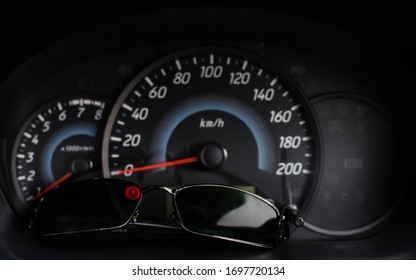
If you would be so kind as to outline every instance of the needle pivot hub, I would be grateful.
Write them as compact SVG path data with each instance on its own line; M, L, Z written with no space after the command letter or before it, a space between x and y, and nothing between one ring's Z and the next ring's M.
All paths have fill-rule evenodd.
M206 146L201 150L200 159L201 162L206 168L211 169L216 169L220 167L221 167L228 157L227 150L222 147L218 144L210 144Z
M92 162L85 158L79 157L73 160L71 165L72 171L74 174L79 176L82 175L87 174L92 168Z

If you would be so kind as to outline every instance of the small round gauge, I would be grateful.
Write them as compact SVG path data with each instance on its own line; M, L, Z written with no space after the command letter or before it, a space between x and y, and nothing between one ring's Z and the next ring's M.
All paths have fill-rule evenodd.
M404 146L403 140L397 127L387 114L376 105L364 99L345 94L331 94L317 98L313 102L321 128L321 134L323 139L324 155L322 163L322 177L315 200L306 219L305 227L319 234L344 237L370 233L385 222L394 209L403 191L403 183L406 176L402 163L406 162L404 154L396 149Z
M285 73L264 59L249 53L233 49L203 48L182 51L163 58L147 68L128 85L115 104L106 127L103 146L103 172L106 177L122 178L144 185L165 184L176 186L201 183L231 184L262 195L278 204L289 203L302 207L313 192L313 180L319 169L319 139L313 115L307 102L300 90Z
M100 130L106 114L106 102L100 99L78 98L62 98L44 106L31 116L20 131L14 145L12 156L12 175L15 187L22 201L26 204L39 197L45 192L65 182L80 178L95 176L101 173L101 164L100 157L101 141Z

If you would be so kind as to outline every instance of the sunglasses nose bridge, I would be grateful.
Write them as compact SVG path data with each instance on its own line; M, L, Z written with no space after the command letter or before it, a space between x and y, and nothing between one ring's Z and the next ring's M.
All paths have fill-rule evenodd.
M165 191L171 195L175 194L174 193L174 190L171 188L164 186L162 186L159 188Z
M175 190L169 187L165 186L150 186L152 187L148 187L144 189L143 188L143 193L144 193L154 190L162 190L170 194L170 195L174 195L175 191Z

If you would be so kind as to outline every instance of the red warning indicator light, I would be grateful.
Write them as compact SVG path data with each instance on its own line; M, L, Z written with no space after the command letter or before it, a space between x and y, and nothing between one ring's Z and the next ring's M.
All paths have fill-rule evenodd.
M138 187L134 186L130 186L125 189L125 195L126 199L133 200L138 200L140 198L141 194L140 189Z

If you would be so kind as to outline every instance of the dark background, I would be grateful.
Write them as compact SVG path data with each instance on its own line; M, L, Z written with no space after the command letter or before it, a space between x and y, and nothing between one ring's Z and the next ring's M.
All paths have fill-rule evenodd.
M0 5L0 34L1 38L0 75L1 80L8 76L17 66L35 54L65 38L93 26L116 20L122 17L135 15L144 12L177 7L196 6L206 5L211 6L238 6L258 8L268 10L273 9L284 13L295 14L334 25L373 41L387 50L395 53L402 60L414 64L414 33L416 4L411 1L290 1L273 1L267 0L245 1L190 1L186 0L174 1L161 0L141 1L77 1L63 0L57 1L7 1L2 1Z

